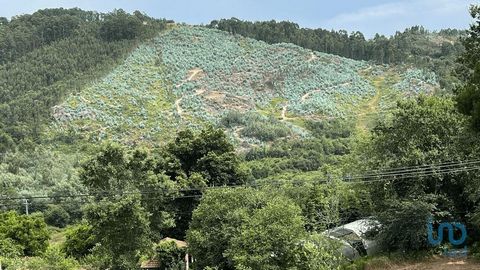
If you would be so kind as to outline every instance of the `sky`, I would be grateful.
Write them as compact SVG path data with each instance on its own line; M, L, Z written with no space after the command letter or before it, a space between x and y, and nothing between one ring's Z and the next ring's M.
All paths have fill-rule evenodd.
M348 31L361 31L367 37L372 37L377 33L389 35L414 25L421 25L430 30L438 30L444 28L453 28L464 29L468 28L471 21L467 8L472 4L480 4L480 0L335 0L222 0L106 0L0 0L0 17L10 18L16 15L33 13L37 9L60 7L68 8L75 7L102 12L107 12L119 7L130 12L139 10L153 17L172 19L177 22L184 22L190 24L206 24L215 19L236 17L240 19L253 21L266 20L288 20L298 23L301 27L333 29L337 30L344 29Z

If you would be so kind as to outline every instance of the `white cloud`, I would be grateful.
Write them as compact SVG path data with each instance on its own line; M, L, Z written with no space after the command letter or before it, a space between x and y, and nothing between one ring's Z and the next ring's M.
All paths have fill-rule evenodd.
M325 28L338 29L345 29L350 31L359 30L366 34L367 37L372 37L375 33L394 34L394 30L401 30L414 25L424 25L427 29L436 30L449 27L456 28L467 28L469 23L468 6L472 4L472 0L406 0L402 1L398 1L362 8L353 12L341 13L323 22L322 25Z
M404 14L407 10L405 4L401 2L396 2L394 3L390 3L364 8L354 12L344 13L338 15L327 21L327 25L334 25L352 23L358 22L375 19L380 19L392 16L400 15Z

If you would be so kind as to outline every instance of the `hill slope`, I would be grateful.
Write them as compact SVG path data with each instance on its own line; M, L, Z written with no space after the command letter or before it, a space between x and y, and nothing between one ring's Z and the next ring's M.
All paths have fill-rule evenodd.
M380 109L387 109L392 105L383 99L384 91L378 91L375 79L387 80L388 97L390 101L399 95L430 91L437 87L435 75L411 69L405 71L405 76L398 76L398 70L313 51L290 44L269 44L251 39L233 35L217 30L200 27L178 26L162 33L154 39L139 46L126 61L105 77L82 90L79 94L71 96L62 104L53 108L54 121L49 132L55 136L75 136L94 141L109 138L127 143L158 142L170 137L176 129L187 126L196 127L205 123L219 124L229 129L232 136L247 143L257 143L287 136L308 136L301 123L306 119L321 119L359 113L370 113ZM376 100L368 111L362 110L372 99Z

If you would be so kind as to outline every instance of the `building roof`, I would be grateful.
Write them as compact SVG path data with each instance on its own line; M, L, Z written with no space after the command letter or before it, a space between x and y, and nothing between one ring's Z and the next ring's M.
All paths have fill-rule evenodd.
M178 248L184 248L188 247L188 244L184 241L179 240L172 238L167 237L160 240L160 243L165 242L171 242L171 241L175 243Z
M144 269L160 268L160 266L161 266L159 261L157 260L150 260L146 261L141 264L141 268Z

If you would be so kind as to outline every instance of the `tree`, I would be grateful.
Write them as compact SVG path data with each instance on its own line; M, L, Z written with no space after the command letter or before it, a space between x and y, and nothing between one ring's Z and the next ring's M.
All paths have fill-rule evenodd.
M101 245L99 249L102 255L106 257L110 265L114 269L131 269L135 268L138 262L140 253L146 250L151 244L149 237L150 233L148 213L141 205L138 196L126 196L123 198L119 198L104 200L89 205L85 210L86 217L95 235L95 240Z
M55 205L49 205L46 211L44 212L45 220L47 224L61 228L65 227L69 222L70 220L70 216L61 206Z
M134 39L139 36L143 35L143 23L138 16L132 15L127 13L121 9L115 10L111 13L104 15L104 21L100 28L100 35L104 40L111 41L116 41L124 39Z
M323 269L333 269L339 266L340 256L336 247L328 243L320 236L309 236L305 229L304 219L300 207L280 192L274 192L270 189L260 190L246 188L244 189L233 189L211 190L205 193L199 206L194 212L190 228L187 233L187 239L191 253L196 260L195 267L202 269L209 267L225 269L317 269L308 267L312 265L321 265L325 262ZM316 260L329 260L315 263Z
M63 247L64 252L69 256L79 259L89 254L90 254L96 243L95 235L93 231L91 226L85 222L83 222L70 227L68 227L65 233L66 238Z
M176 140L168 145L168 150L179 162L184 173L188 176L195 172L201 173L208 177L212 184L223 185L241 183L243 179L237 170L238 162L235 158L234 147L228 140L225 134L222 130L213 128L211 125L203 129L198 134L194 134L191 130L180 131L177 135ZM226 164L224 165L219 164L218 156L222 156ZM222 178L222 175L231 173L231 177ZM227 170L223 174L222 170ZM210 165L211 162L215 163Z
M216 129L211 126L207 126L197 133L187 129L178 132L174 142L167 144L167 153L164 154L160 166L171 179L183 185L186 189L190 188L201 189L206 186L212 186L235 185L245 183L247 178L247 174L240 165L240 161L237 157L233 146L228 140L224 132L220 129ZM179 238L183 238L190 222L192 212L198 204L198 197L176 199L173 203L176 215L176 226L168 232L173 236ZM181 192L184 196L201 196L201 190Z
M96 156L85 163L81 175L81 180L89 189L91 193L96 194L94 201L85 208L85 215L95 237L95 242L101 244L97 251L103 256L108 258L107 263L115 269L131 269L137 264L139 257L139 252L143 251L150 245L152 240L159 240L164 229L174 225L169 210L169 197L175 195L176 184L167 177L157 170L157 164L154 157L148 152L141 150L126 151L124 147L114 144L105 144Z
M226 250L225 255L233 260L236 269L286 269L293 268L296 264L295 259L296 247L306 234L300 208L291 201L282 197L270 200L262 207L258 209L254 209L252 215L247 216L230 240L229 248Z
M447 98L422 96L416 99L399 102L399 111L394 113L392 120L381 123L374 129L372 139L367 143L370 149L366 149L370 158L367 170L383 171L392 168L401 168L415 166L427 166L425 170L432 172L441 171L441 168L432 165L465 160L476 155L469 145L470 135L467 129L465 117L457 112L453 101ZM395 181L385 181L372 184L372 198L383 198L377 201L377 206L383 208L382 203L389 198L404 198L420 196L427 194L442 194L452 201L459 211L467 210L470 205L468 201L463 200L459 194L468 195L466 187L470 179L468 173L432 173L426 174L421 171L406 178L402 178L400 173L387 178L393 180L398 177Z
M3 154L4 154L9 150L11 150L14 146L15 145L13 140L10 135L0 130L0 156L0 160L3 160Z
M180 270L185 268L184 259L186 255L186 247L178 247L174 241L163 241L158 244L155 247L156 258L157 258L161 265L161 270Z
M42 254L47 248L50 236L45 222L42 216L37 214L26 216L28 215L20 215L13 211L0 213L0 236L4 237L5 241L9 241L12 245L20 247L23 255L26 256L33 256Z
M470 10L471 15L475 21L471 26L467 38L463 39L463 44L465 47L465 51L459 59L463 69L462 72L466 80L466 84L458 89L457 90L457 98L458 106L461 112L472 117L472 125L478 132L480 129L480 64L478 60L480 56L480 6L472 6Z
M377 239L383 247L383 250L409 252L423 250L429 247L427 240L427 228L426 224L429 218L432 218L435 207L432 203L427 202L421 198L414 198L416 199L404 200L397 200L391 201L389 207L380 213L377 220L382 224Z

